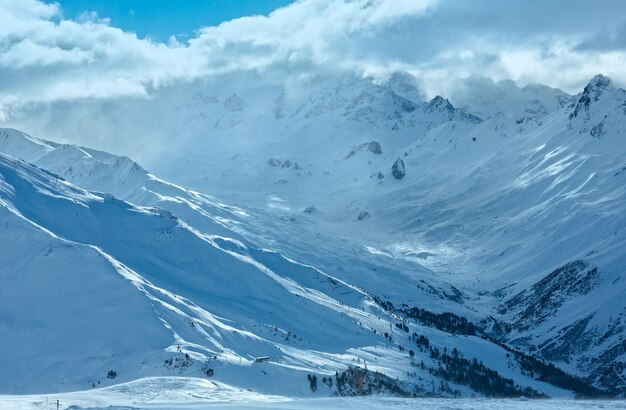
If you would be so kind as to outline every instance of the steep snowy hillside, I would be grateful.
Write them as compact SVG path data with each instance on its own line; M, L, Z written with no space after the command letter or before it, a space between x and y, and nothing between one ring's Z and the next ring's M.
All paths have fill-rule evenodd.
M354 380L369 380L366 391L411 394L466 395L473 391L483 394L568 395L567 391L532 378L524 372L523 356L512 355L503 347L478 337L452 333L401 318L377 297L308 266L231 239L202 233L161 208L138 207L107 194L88 193L53 174L3 154L0 158L2 227L7 231L2 237L3 296L0 308L4 333L14 336L2 350L3 393L85 389L150 376L180 375L212 378L218 382L271 394L303 395L362 394L364 387ZM476 358L476 375L498 383L489 388L467 380L458 379L454 369L436 369L441 360L460 365ZM594 393L582 387L571 387L579 394ZM368 372L348 366L367 366ZM5 131L4 135L21 136L13 131Z
M13 297L3 299L6 334L33 336L37 330L49 332L56 343L50 345L33 337L29 345L14 339L15 347L3 350L21 365L5 367L7 381L15 371L22 376L43 369L47 371L28 384L2 385L8 391L55 387L66 389L84 387L99 376L103 382L108 373L104 369L113 369L122 381L144 375L184 371L193 366L196 375L202 374L199 368L216 355L216 365L247 364L251 372L262 370L249 367L254 357L268 355L284 364L283 368L307 366L303 356L293 354L303 348L344 353L351 348L375 342L376 337L357 336L361 327L352 315L371 326L383 326L373 323L374 317L356 308L365 301L361 292L318 274L307 279L317 290L301 286L252 260L246 253L237 242L201 234L180 221L169 212L152 208L137 208L112 196L89 194L35 168L9 157L2 157L2 183L3 225L26 239L13 245L15 252L2 252L2 265L13 267L5 271L3 292ZM120 304L125 281L127 288L137 287L135 295L148 308L135 308L132 302ZM39 309L36 300L49 292L51 301L45 307L57 303L62 307L54 310ZM32 324L27 329L19 318L27 307L36 309ZM32 248L26 242L34 230L42 238L34 253L40 258L31 259ZM43 274L56 285L50 289L36 286ZM82 274L88 285L80 297L71 297L83 291L83 282L71 279ZM336 294L358 306L343 305L330 295ZM83 335L98 346L82 345ZM14 243L14 235L3 235L3 240ZM14 311L13 298L24 301ZM127 329L140 321L142 325L131 332ZM314 358L322 354L311 351L305 355ZM58 380L67 380L67 387L60 387ZM66 254L76 247L76 258ZM139 350L143 356L135 358L134 350ZM29 260L26 271L19 266ZM71 367L73 363L82 363L76 370ZM22 366L30 367L30 371L19 371ZM75 341L60 342L71 336ZM94 311L101 319L94 322ZM301 312L296 318L290 311ZM323 324L315 318L325 317ZM130 342L135 348L127 351ZM70 312L76 308L75 319ZM125 341L115 345L117 338ZM96 288L98 296L91 298Z
M604 76L596 76L584 90L561 109L545 117L540 125L518 134L504 132L491 119L483 122L473 133L457 135L451 127L444 126L407 148L406 177L383 194L371 195L366 207L372 215L371 223L388 233L386 249L401 258L427 253L425 264L441 274L452 273L456 275L455 285L463 289L472 288L481 293L486 292L505 303L496 315L511 326L505 340L578 373L608 388L622 389L625 384L623 332L625 311L623 277L626 264L626 192L623 179L626 151L623 132L626 128L625 93Z

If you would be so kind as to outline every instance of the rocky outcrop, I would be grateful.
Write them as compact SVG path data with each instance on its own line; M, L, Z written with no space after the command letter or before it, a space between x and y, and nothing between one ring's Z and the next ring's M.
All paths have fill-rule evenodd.
M347 160L359 152L365 149L369 150L372 154L376 155L380 155L383 153L381 145L378 141L373 140L369 142L363 143L353 147L349 153L345 157Z
M242 112L245 107L246 103L244 99L236 94L234 94L224 100L223 105L226 110L230 112Z
M358 216L358 220L362 220L367 219L371 217L370 213L366 211L361 211Z
M434 114L442 116L444 121L451 121L453 120L466 123L475 124L482 122L482 119L463 110L454 107L449 100L438 95L422 105L423 111L430 114Z
M605 90L613 88L613 84L610 78L600 74L599 74L591 79L576 102L573 112L570 114L569 118L572 119L577 117L583 113L588 111L592 103L598 101Z
M401 158L398 158L394 163L392 166L392 173L395 179L399 180L403 179L406 174L406 170L404 162Z
M335 375L335 383L338 396L359 396L378 395L382 394L391 396L402 397L414 397L422 394L423 391L414 386L395 380L384 374L375 371L371 371L357 367L351 367L344 371Z
M298 171L302 170L302 167L296 161L291 159L287 159L283 160L275 158L270 158L267 162L268 165L273 167L290 168L296 171Z

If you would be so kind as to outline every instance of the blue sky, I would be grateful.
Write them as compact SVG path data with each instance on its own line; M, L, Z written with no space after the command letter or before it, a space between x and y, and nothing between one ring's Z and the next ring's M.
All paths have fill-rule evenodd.
M266 15L277 8L289 4L293 0L56 0L61 6L64 17L72 19L79 17L82 13L95 11L100 18L109 18L112 25L127 31L135 32L141 38L147 37L164 42L172 35L176 35L179 40L184 40L189 37L193 37L194 31L201 27L212 26L238 17L261 14Z

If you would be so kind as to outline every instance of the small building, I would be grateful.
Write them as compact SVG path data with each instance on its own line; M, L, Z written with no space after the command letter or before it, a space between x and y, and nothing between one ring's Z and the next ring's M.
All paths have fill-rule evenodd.
M255 358L254 363L258 363L269 362L270 358L269 356L260 356Z

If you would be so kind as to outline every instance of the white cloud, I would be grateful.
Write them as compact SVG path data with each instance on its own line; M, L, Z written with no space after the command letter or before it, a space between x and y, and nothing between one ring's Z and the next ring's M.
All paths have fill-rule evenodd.
M541 82L576 92L594 73L603 72L623 82L626 78L626 48L598 45L605 34L624 27L625 3L613 0L590 2L580 0L508 2L489 0L474 2L454 0L300 0L267 16L246 17L199 30L194 38L182 44L173 37L166 45L139 38L112 26L110 21L88 13L75 21L64 19L59 5L33 0L0 0L0 105L6 107L32 101L47 101L85 97L112 97L131 94L145 94L145 90L163 84L222 73L256 70L281 76L319 69L352 70L369 74L381 74L400 69L414 73L423 79L429 93L444 93L449 79L484 74L496 80L510 78L522 83Z

